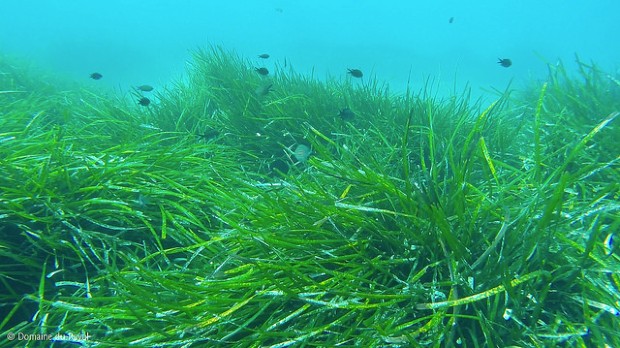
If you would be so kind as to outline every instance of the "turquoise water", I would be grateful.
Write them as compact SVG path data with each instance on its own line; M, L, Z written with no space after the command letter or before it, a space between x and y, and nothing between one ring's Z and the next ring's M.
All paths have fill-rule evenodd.
M493 88L504 90L509 83L518 88L528 81L545 76L547 62L563 61L572 64L577 53L584 62L594 61L606 71L615 71L620 50L614 31L620 6L615 0L591 1L534 1L352 1L197 1L66 1L2 0L3 19L0 23L0 52L29 58L37 64L75 79L82 79L95 70L106 75L100 84L121 89L140 83L162 85L178 78L183 73L189 50L209 44L220 44L247 57L268 52L273 58L266 64L292 64L298 72L313 73L320 78L344 76L347 68L356 67L390 84L393 90L404 90L408 80L416 91L429 79L440 83L440 92L460 91L466 83L472 84L474 95ZM514 64L507 70L496 65L497 58L510 58Z

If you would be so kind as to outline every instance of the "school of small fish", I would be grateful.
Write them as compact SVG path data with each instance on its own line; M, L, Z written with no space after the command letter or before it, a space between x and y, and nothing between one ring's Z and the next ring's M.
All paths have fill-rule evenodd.
M147 84L143 84L134 87L135 92L132 93L137 97L137 104L143 107L149 107L151 103L151 99L143 95L154 90L153 86ZM302 144L298 144L291 152L292 146L288 151L298 163L305 163L313 153L309 146ZM341 120L347 122L351 122L355 119L356 115L349 107L344 107L338 111L336 116ZM267 83L260 84L253 92L258 97L266 97L272 90L273 84L267 79ZM349 76L355 79L362 79L364 75L363 71L358 68L348 68L346 72ZM258 66L253 69L257 74L265 78L269 77L270 71L265 66ZM501 67L508 68L512 66L512 60L508 58L498 58L497 62ZM88 76L94 80L99 80L103 78L102 74L98 72L93 72ZM263 61L268 59L272 56L267 53L262 53L255 56ZM606 241L606 246L611 249L612 239L611 234ZM455 18L450 16L447 23L454 24ZM284 58L284 67L287 67L287 60ZM282 9L276 9L276 11L282 13ZM200 137L203 135L197 135Z

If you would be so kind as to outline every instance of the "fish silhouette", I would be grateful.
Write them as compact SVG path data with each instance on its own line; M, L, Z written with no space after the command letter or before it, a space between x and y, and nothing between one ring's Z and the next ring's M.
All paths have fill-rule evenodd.
M347 69L349 74L354 77L356 78L360 78L363 77L363 74L361 70L357 69Z
M512 65L512 61L511 60L506 58L502 59L503 58L498 58L498 62L497 63L501 65L503 67L507 68L511 66Z

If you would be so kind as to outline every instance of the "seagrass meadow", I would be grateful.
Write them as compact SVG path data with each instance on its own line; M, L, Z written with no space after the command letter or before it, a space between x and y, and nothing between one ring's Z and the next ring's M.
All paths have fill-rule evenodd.
M473 101L468 92L445 98L433 94L431 87L399 94L391 92L376 79L344 77L321 81L278 65L267 77L257 74L251 61L220 47L195 51L184 79L155 93L149 106L138 105L134 99L79 86L65 88L3 57L0 66L0 347L130 347L509 347L620 347L620 259L617 242L620 220L620 76L582 62L574 77L561 65L550 66L548 76L519 91L507 90L491 102ZM9 333L61 335L49 341L6 339ZM311 155L297 149L301 144L312 150Z

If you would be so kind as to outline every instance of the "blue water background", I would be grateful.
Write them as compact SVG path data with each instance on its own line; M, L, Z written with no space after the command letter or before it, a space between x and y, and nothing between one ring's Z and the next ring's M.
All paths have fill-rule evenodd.
M469 82L476 94L496 88L502 90L512 81L512 87L519 88L529 81L545 77L548 63L554 64L560 59L573 70L576 52L586 62L593 61L608 71L616 71L620 55L620 46L617 34L620 0L524 0L504 1L324 0L303 1L283 0L243 1L157 0L143 1L121 0L94 1L78 0L1 0L0 53L16 56L72 79L126 91L137 84L164 85L181 77L191 50L211 44L220 44L252 60L254 64L272 68L275 63L292 65L298 72L323 77L345 78L347 68L360 68L367 75L389 83L393 91L404 91L408 81L414 90L421 89L429 78L440 86L436 90L443 94L461 90ZM496 63L498 58L509 58L514 62L511 68L502 68ZM88 75L96 70L105 76L101 81L88 80ZM264 62L255 57L267 52L273 57Z

